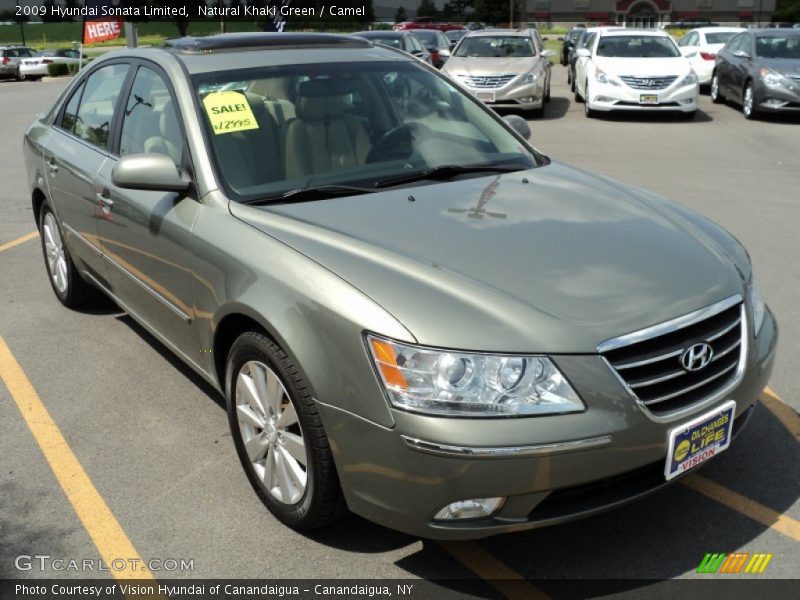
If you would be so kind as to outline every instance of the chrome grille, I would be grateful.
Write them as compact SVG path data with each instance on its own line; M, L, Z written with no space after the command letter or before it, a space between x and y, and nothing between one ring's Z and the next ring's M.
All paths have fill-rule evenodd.
M644 90L661 90L666 88L672 84L677 78L677 76L655 77L646 77L620 76L620 79L630 87L635 89Z
M655 415L666 415L691 406L726 388L736 377L742 356L745 327L741 297L736 297L699 312L696 318L686 318L650 329L601 344L600 351L633 396ZM696 371L689 371L682 365L682 357L689 348L700 343L707 343L712 349L711 360L706 366Z
M490 76L461 76L461 78L464 82L467 85L474 88L496 88L505 85L513 79L515 75L511 74L506 75Z

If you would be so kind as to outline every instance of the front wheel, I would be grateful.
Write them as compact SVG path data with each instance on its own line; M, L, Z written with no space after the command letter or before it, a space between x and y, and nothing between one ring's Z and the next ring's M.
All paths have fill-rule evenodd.
M263 333L249 332L238 337L230 350L226 373L226 394L228 418L238 456L252 487L265 505L281 522L297 530L310 530L329 524L347 513L328 440L307 383L284 351Z
M745 118L751 120L755 118L756 114L754 104L754 97L752 84L748 83L745 88L743 95L742 106L742 111Z
M713 103L718 104L722 103L723 99L720 94L719 87L719 83L718 74L714 73L711 80L710 87L710 97Z
M594 118L597 114L595 110L590 107L589 98L588 81L585 85L584 92L585 95L584 100L584 110L586 118Z

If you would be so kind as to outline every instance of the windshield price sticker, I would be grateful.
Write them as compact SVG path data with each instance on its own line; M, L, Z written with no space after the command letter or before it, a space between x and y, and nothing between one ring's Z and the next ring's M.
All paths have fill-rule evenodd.
M203 104L212 126L216 135L248 130L258 129L259 126L245 95L237 91L224 91L209 93L203 100Z

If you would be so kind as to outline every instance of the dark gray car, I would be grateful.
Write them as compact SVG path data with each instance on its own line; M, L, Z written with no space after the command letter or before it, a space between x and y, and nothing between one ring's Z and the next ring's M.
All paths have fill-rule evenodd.
M374 43L402 50L412 55L429 64L433 64L430 53L419 38L414 34L408 31L378 30L374 31L363 31L352 33L351 35L364 38Z
M729 100L741 105L744 116L749 119L755 118L759 113L780 112L800 112L800 31L793 29L751 29L732 38L717 55L714 71L712 75L710 92L712 100L717 103Z
M597 513L654 491L723 452L750 417L772 370L778 329L755 281L747 252L730 234L697 213L646 192L551 161L525 140L523 121L509 117L516 129L440 73L399 51L343 36L297 34L244 34L173 41L166 46L106 53L75 78L50 111L31 124L23 142L32 204L55 297L75 309L102 291L224 396L235 449L252 487L276 518L297 529L320 527L351 511L395 529L430 538L474 538L547 525Z

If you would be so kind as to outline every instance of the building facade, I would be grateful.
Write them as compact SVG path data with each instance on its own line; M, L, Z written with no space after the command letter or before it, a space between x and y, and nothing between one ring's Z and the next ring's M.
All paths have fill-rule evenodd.
M735 25L753 23L768 23L775 9L775 0L527 0L526 15L529 21L570 24L578 22L589 24L594 23L616 23L631 26L655 27L666 23L696 19L707 19L714 23Z

